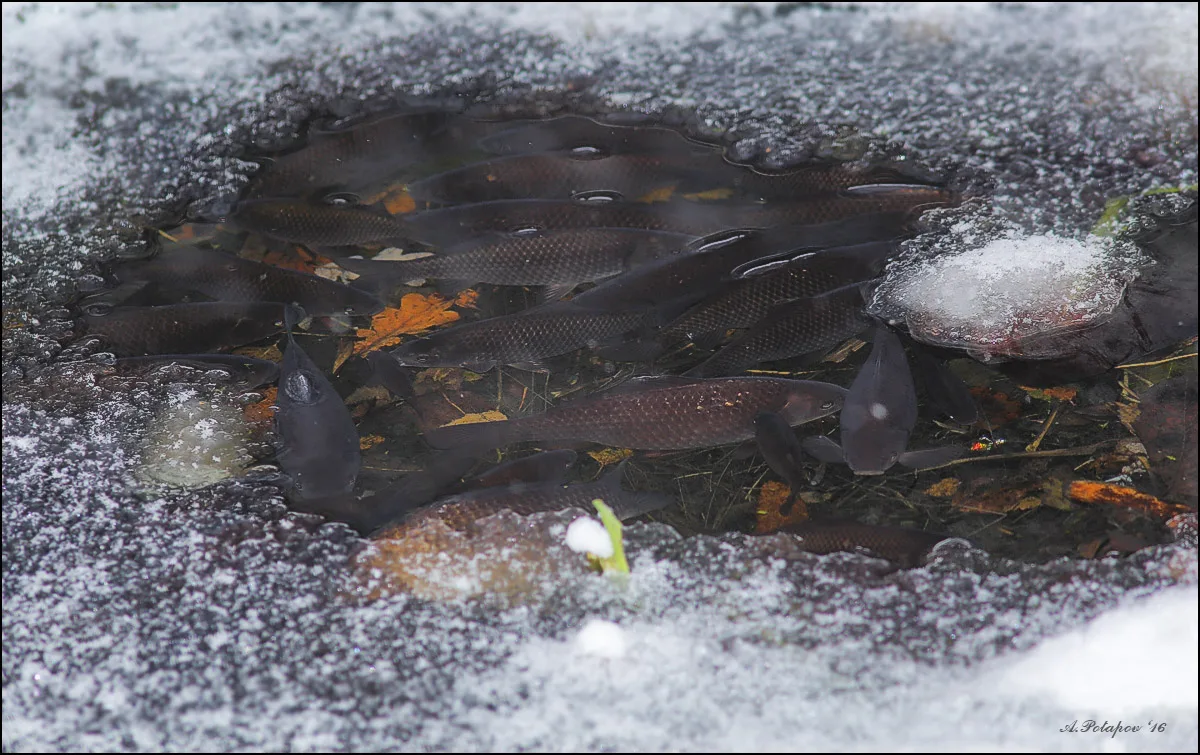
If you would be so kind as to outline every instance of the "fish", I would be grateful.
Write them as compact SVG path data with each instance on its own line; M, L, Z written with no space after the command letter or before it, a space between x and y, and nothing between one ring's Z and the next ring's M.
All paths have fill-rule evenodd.
M405 343L389 353L399 365L417 367L465 367L475 372L485 372L499 365L521 366L541 372L543 360L585 347L601 345L643 326L655 316L651 310L601 311L578 305L572 302L552 302L510 315L489 318L448 328Z
M906 450L898 456L895 462L914 471L920 471L941 467L952 461L965 455L967 448L960 444L948 444L950 445L918 450ZM804 451L822 463L845 463L845 456L841 445L826 436L804 438L801 442L801 446Z
M404 243L406 227L402 221L377 208L351 203L335 203L290 199L253 199L240 201L226 217L229 222L241 229L286 242L300 244L315 250L328 251L333 248L378 243Z
M899 213L911 219L927 209L955 206L962 200L958 193L942 187L922 185L878 184L851 187L836 194L770 202L741 208L737 211L738 227L752 227L756 228L802 226L827 223L863 215Z
M322 372L296 342L293 334L294 324L305 315L298 307L290 304L287 308L287 346L280 367L280 375L276 402L275 425L277 451L276 458L281 470L292 480L288 497L298 500L321 499L350 494L361 467L360 443L357 428L343 400Z
M265 302L204 302L146 307L112 307L101 305L86 308L77 325L87 334L100 337L114 353L120 356L138 356L152 354L203 353L227 350L263 339L282 330L284 304Z
M621 482L627 462L623 462L594 482L562 486L557 482L517 483L480 489L445 498L412 513L402 520L397 531L389 532L388 537L403 536L404 530L434 519L458 531L469 531L475 521L504 509L522 515L575 508L590 513L595 511L592 500L602 499L618 518L624 521L664 508L675 502L669 495L645 492L630 492L623 489Z
M279 268L210 249L182 245L165 247L148 259L123 263L113 267L112 274L121 282L144 281L197 292L221 301L263 301L298 304L310 315L330 315L340 313L371 315L383 309L384 304L373 295L314 275Z
M788 498L780 505L780 512L784 517L790 514L800 489L808 480L803 468L804 455L794 430L782 416L773 412L762 412L754 418L755 440L761 453L771 469L785 479L790 489Z
M749 271L741 278L731 283L718 293L697 305L663 328L659 337L665 347L684 340L706 340L729 329L746 328L763 321L771 310L784 302L814 297L874 278L898 248L898 241L882 241L848 247L833 248L799 255L772 267L764 266L762 272ZM850 291L830 302L835 305L843 306L855 301L855 293Z
M589 200L561 200L533 199L501 200L427 210L405 214L403 219L409 238L420 243L440 247L447 247L469 241L482 234L497 233L518 234L531 232L591 228L626 228L684 234L697 237L740 226L721 212L715 212L713 207L681 200L653 204L627 201L598 195Z
M787 301L770 308L759 322L704 362L685 373L690 376L709 377L735 374L763 362L779 360L804 355L821 354L864 330L869 325L863 311L863 300L857 284L820 296Z
M515 484L538 483L563 483L567 473L577 459L576 451L568 449L541 452L501 464L475 477L464 486L469 489L488 488Z
M126 357L115 360L115 365L118 369L129 368L153 367L168 364L178 364L194 369L207 371L212 370L224 371L233 379L246 384L252 388L275 382L279 373L279 367L277 363L267 360L253 357L229 354L162 354L157 355Z
M828 383L761 377L702 379L666 376L636 378L605 392L562 403L539 414L504 421L442 427L426 432L426 442L437 448L495 448L530 440L554 442L593 442L613 447L646 450L681 450L739 443L754 437L754 418L763 411L777 412L793 427L838 412L846 390Z
M745 270L771 262L785 261L814 250L889 239L895 236L897 217L892 214L859 218L784 232L740 229L716 233L698 240L682 254L643 267L630 273L605 282L575 297L576 303L602 309L654 306L665 312L673 310L678 317L688 308L719 292L743 274ZM824 279L832 282L806 288L795 284L808 280L807 275L798 275L792 285L800 290L835 288L849 281L838 277L838 259L826 259L831 265ZM734 317L739 304L734 302L731 310L715 310L721 318ZM881 254L886 248L880 247L863 254ZM745 323L751 325L758 317Z
M924 183L915 183L916 179L893 168L884 166L870 166L864 167L838 163L820 163L781 171L764 171L749 167L737 173L730 185L735 196L764 202L781 200L785 201L807 198L831 197L840 193L863 187L879 187L894 186L899 189L923 187L938 188Z
M623 228L585 228L510 234L491 234L460 244L434 256L404 261L340 259L338 265L364 276L355 284L387 289L411 280L432 278L454 282L449 285L457 290L478 282L505 285L538 285L565 288L618 275L638 265L680 253L695 237L679 234Z
M909 352L912 358L913 372L932 405L955 422L970 426L979 420L978 407L968 387L956 374L952 372L944 361L913 341L908 340Z
M709 150L708 161L703 154L642 153L610 154L591 148L580 148L566 153L552 152L507 156L469 165L412 182L408 187L409 193L416 202L448 204L485 202L509 199L568 199L588 192L603 191L627 200L636 200L659 189L680 187L696 192L721 188L740 171Z
M409 399L415 395L413 381L404 369L393 358L381 351L372 351L365 356L372 369L371 384L379 385L385 388L394 396L400 399Z
M695 151L698 143L674 129L652 125L623 125L599 122L586 116L567 115L561 117L521 124L489 134L477 141L481 148L494 154L507 155L560 152L591 149L606 154L627 154Z
M251 180L248 192L250 197L309 197L326 192L356 190L399 175L471 137L479 127L448 108L421 108L372 117L350 127L332 131L310 130L304 145L297 149L256 158L267 165Z
M780 530L795 535L802 549L815 554L827 554L837 552L861 552L893 562L903 568L913 568L919 566L933 547L950 536L916 529L871 525L847 520L837 521L809 521L783 526Z
M893 465L904 452L917 418L917 401L916 390L901 341L891 330L881 324L874 327L872 351L849 388L840 418L840 432L845 461L857 475L880 475Z

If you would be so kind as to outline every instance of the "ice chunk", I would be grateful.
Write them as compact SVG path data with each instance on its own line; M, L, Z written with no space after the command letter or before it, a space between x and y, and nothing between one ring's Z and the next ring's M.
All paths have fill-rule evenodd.
M1003 357L1048 358L1060 356L1039 346L1040 337L1100 324L1117 306L1127 285L1150 260L1131 243L1091 236L1079 240L1051 234L1027 234L1012 228L991 229L963 221L950 228L948 233L891 266L870 302L869 312L893 322L905 322L913 337L930 344L964 349L983 361Z

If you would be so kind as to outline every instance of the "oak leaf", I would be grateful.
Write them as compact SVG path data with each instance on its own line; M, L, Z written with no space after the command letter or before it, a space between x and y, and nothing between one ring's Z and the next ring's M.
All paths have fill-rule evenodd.
M474 302L473 291L468 290L461 293L453 300L434 294L409 293L403 297L399 307L388 307L374 316L370 328L357 330L356 336L360 339L355 345L353 353L359 355L398 344L402 336L420 333L431 328L459 320L459 313L450 310L452 306L471 306Z

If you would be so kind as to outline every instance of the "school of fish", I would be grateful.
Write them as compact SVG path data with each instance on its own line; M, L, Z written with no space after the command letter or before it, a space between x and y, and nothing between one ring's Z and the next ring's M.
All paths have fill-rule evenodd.
M909 439L918 422L918 383L938 416L966 426L980 419L974 400L943 358L864 314L864 298L922 212L960 202L954 190L887 165L817 163L771 172L732 163L718 144L657 124L632 125L576 115L512 121L477 118L450 108L420 107L310 130L302 147L258 158L262 167L238 201L213 208L208 238L178 239L163 232L149 258L116 260L106 272L114 287L79 302L78 332L100 338L125 366L172 361L221 366L253 386L276 380L275 459L291 505L348 523L363 533L398 533L423 518L442 517L457 529L500 508L529 512L581 506L600 496L624 519L674 505L667 494L626 491L621 484L625 463L590 483L563 484L579 448L601 446L657 453L754 442L767 463L793 490L782 512L788 514L814 463L844 463L857 475L882 475L897 464L913 470L941 465L963 454L962 447L909 450ZM532 307L454 324L365 355L375 382L407 401L421 369L461 368L482 374L502 366L553 374L575 353L632 364L640 374L602 391L560 399L541 411L497 421L436 427L423 434L432 454L422 470L384 484L361 481L360 432L336 387L295 338L301 326L313 337L336 339L423 285L451 294L477 285L533 289ZM816 553L858 549L910 566L941 537L856 524L811 522L793 529ZM863 333L870 333L870 355L849 386L747 372L766 362L806 366ZM464 484L486 452L533 442L549 450ZM224 353L285 333L279 363ZM328 276L279 267L279 260L329 259ZM838 440L795 428L838 414Z

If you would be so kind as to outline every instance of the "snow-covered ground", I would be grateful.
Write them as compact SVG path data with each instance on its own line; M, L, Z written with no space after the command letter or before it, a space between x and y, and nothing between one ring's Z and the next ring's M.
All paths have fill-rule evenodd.
M620 107L653 111L680 106L750 135L738 149L775 159L813 154L888 153L948 174L1026 232L1076 238L1094 225L1109 197L1196 182L1197 22L1196 5L895 5L817 9L771 4L672 6L488 4L111 6L5 4L3 11L3 243L5 318L3 489L3 740L5 749L674 749L687 750L906 749L1197 750L1197 562L1194 536L1122 559L1014 565L949 542L924 569L882 576L866 558L790 555L783 540L732 536L682 541L656 524L629 532L632 578L625 588L571 569L514 605L356 599L346 565L357 543L346 531L289 515L273 489L238 480L172 496L138 495L142 448L161 427L160 414L197 388L156 384L119 392L93 375L84 352L55 345L56 304L93 261L138 241L141 223L167 207L236 192L252 167L237 158L247 144L285 141L313 108L349 113L359 100L460 90L533 94L589 83L591 95ZM572 517L547 517L562 537Z

